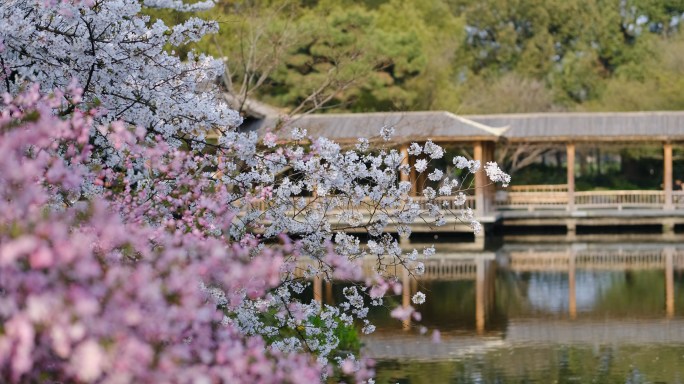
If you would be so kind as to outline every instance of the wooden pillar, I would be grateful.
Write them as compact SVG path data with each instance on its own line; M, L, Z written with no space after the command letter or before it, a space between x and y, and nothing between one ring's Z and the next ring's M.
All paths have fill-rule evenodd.
M474 144L474 149L473 154L474 160L479 160L481 164L481 170L475 173L475 190L476 216L479 218L483 217L486 213L485 198L485 190L487 182L486 175L482 169L485 164L483 143L479 141Z
M575 194L575 143L566 143L566 161L567 175L568 197L568 204L567 208L570 212L575 210L574 202L575 200L574 194Z
M411 182L411 188L409 192L409 196L416 196L416 174L415 170L412 166L408 174L400 172L400 182ZM402 165L411 165L410 160L410 156L408 152L409 146L408 144L403 144L401 147ZM399 241L401 246L408 248L410 245L410 239L407 237L400 237Z
M405 308L410 306L410 298L411 294L410 289L410 277L407 268L403 268L402 281L402 306ZM410 330L411 322L410 317L402 321L402 326L403 330Z
M418 292L418 287L417 278L416 280L415 278L410 280L410 291L411 293Z
M671 246L664 249L665 257L665 279L666 311L666 315L668 319L673 318L675 311L674 276L674 250Z
M486 269L485 260L478 258L476 260L476 296L475 300L476 304L475 314L476 320L476 328L477 334L483 334L485 330L485 323L486 319L485 310L485 287Z
M664 239L668 239L672 240L675 239L675 219L673 218L662 218L663 236Z
M313 282L313 299L322 303L323 296L322 295L322 278L319 276L315 276Z
M409 161L408 144L403 144L400 149L400 153L402 157L401 165L410 165ZM398 173L400 177L400 181L405 182L403 181L411 182L410 172L408 175L403 172ZM415 187L412 183L412 191L413 191Z
M664 148L664 165L663 184L664 192L665 196L664 209L669 210L673 209L673 200L672 196L673 184L673 151L671 143L664 143L663 150Z
M568 280L569 309L569 313L570 319L576 319L577 315L576 300L576 274L575 276L576 268L576 259L574 250L570 250L568 268Z
M571 218L567 218L569 219L565 219L566 224L566 228L567 240L571 241L576 240L577 230L577 219Z
M407 181L411 183L411 188L408 196L417 196L418 189L417 186L417 178L418 178L414 163L416 161L412 161L408 152L409 144L403 144L401 147L402 165L408 165L411 167L409 173L409 174L400 173L400 181Z
M485 192L486 212L490 212L495 209L495 205L494 201L497 188L497 185L491 182L487 178L488 185L486 188ZM486 150L484 155L484 159L483 166L488 162L495 160L495 142L486 142L485 145Z
M325 286L325 302L329 305L335 305L334 301L333 290L333 286L332 281L326 281Z

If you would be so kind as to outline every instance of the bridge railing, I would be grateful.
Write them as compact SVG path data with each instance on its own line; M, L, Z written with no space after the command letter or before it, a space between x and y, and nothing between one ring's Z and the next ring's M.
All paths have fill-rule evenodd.
M495 197L495 204L497 208L504 209L525 209L529 210L542 209L564 209L568 204L568 188L567 184L560 184L556 185L525 185L511 186L505 191L499 191Z
M566 210L569 202L569 195L567 191L567 185L539 185L511 186L505 191L498 191L495 200L495 208L503 210ZM665 208L666 196L664 191L640 190L620 190L616 191L574 191L574 203L575 209L661 209ZM467 195L465 205L457 206L455 197L439 197L435 200L442 207L457 212L464 208L476 209L476 196ZM672 191L672 208L677 209L684 209L684 191ZM428 199L422 196L415 196L412 200L420 205L421 210L427 210ZM250 203L262 210L266 210L272 202L267 200L261 200ZM332 214L340 213L343 209L335 209L327 213ZM306 197L306 204L312 203L316 198Z
M477 273L477 264L475 258L467 259L434 256L431 258L420 260L424 266L424 273L420 275L412 275L417 281L432 281L475 280ZM366 257L360 262L363 273L363 278L370 278L376 276L377 272L378 260L374 257ZM384 260L385 270L382 275L402 276L404 267L398 263L397 259L392 258ZM294 276L300 278L304 277L306 271L310 266L317 267L318 261L307 258L302 258L297 261Z
M595 270L630 270L653 269L664 269L668 250L664 249L645 249L635 250L615 249L613 250L586 250L576 251L573 255L567 250L550 251L542 252L516 251L508 253L508 261L510 269L517 272L544 271L567 271L570 266L570 259L574 255L574 264L576 269ZM684 269L684 249L672 250L673 264L674 269L679 270Z
M639 190L620 190L616 191L574 191L574 209L615 209L619 210L632 208L653 209L665 209L666 196L664 191ZM566 185L528 185L524 186L511 186L505 191L498 191L495 200L496 208L507 210L524 209L532 211L542 209L566 209L569 202L569 196ZM672 206L676 209L684 209L684 191L672 191Z
M445 196L436 198L436 200L440 206L440 207L455 211L466 208L476 209L476 200L475 196L468 195L464 205L456 205L456 201L455 197L451 196ZM428 199L422 196L417 196L412 199L420 205L421 210L427 210Z
M673 203L673 207L679 209L684 209L684 191L680 190L678 191L673 191L672 194Z
M507 190L510 192L525 192L529 193L534 192L562 192L567 193L568 189L568 184L550 184L548 185L513 185L508 187Z
M589 191L575 192L575 206L578 208L612 208L620 210L624 208L662 208L665 203L665 193L662 191L652 191L634 190L632 191Z
M462 209L467 208L476 209L476 200L475 196L467 195L466 198L465 204L461 205L456 205L456 198L453 196L442 196L435 199L436 203L443 209L448 209L454 211L459 211ZM272 201L265 199L259 199L250 203L253 207L262 211L268 210ZM427 205L429 201L425 196L416 196L411 199L419 205L422 211L427 211L428 207ZM306 204L304 205L309 205L317 200L321 198L311 197L304 197ZM336 214L345 210L342 208L338 208L328 211L329 214ZM368 207L372 203L368 201ZM358 205L360 208L361 204ZM366 202L365 200L362 204Z

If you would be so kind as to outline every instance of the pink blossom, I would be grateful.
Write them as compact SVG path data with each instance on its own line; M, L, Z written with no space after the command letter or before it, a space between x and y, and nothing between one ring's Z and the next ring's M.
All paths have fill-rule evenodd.
M402 284L398 282L393 282L392 284L391 282L392 289L395 295L400 295L402 292Z
M268 354L261 337L242 334L231 324L220 324L225 314L209 303L198 282L204 280L224 289L236 298L225 303L227 309L234 310L246 300L239 292L247 292L250 299L257 300L279 283L283 254L279 249L265 248L254 258L253 249L259 244L255 237L226 247L225 241L191 227L215 225L203 216L190 220L193 213L185 211L178 221L169 214L167 202L183 208L202 195L201 188L211 186L201 179L182 177L186 167L204 166L181 152L167 152L160 156L156 148L143 147L119 125L106 132L117 133L134 156L144 153L151 165L181 181L191 191L149 204L148 191L138 196L116 169L104 167L96 171L78 166L88 146L74 147L57 157L55 142L68 142L92 125L78 110L66 120L59 120L44 109L45 104L54 102L40 96L32 86L28 92L13 100L2 111L0 146L7 160L0 163L0 216L6 227L0 228L0 281L7 299L2 311L5 332L0 335L0 372L10 374L2 381L15 382L45 380L90 382L104 378L116 381L165 382L191 382L200 372L213 380L223 377L245 382L261 381L270 382L292 381L300 374L313 380L319 377L321 367L296 353ZM101 180L101 186L119 182L128 193L99 196L60 203L56 198L74 187L80 189L89 180ZM205 204L203 209L229 223L236 214L219 205ZM233 359L218 359L227 354L241 355L247 352L251 358L241 366L231 366ZM21 122L22 117L33 109L43 111L38 120ZM301 321L306 318L305 309L293 304L293 311ZM156 218L173 224L173 228L149 225ZM31 157L26 150L30 145L39 155ZM45 206L50 200L62 205L52 208ZM71 129L54 129L66 123ZM2 228L12 228L12 236Z
M93 340L86 340L77 346L71 358L71 364L77 378L85 382L90 382L94 381L102 375L105 361L104 352L97 342Z
M431 338L432 342L436 344L441 343L441 333L440 331L435 329L436 330L433 330Z
M277 136L271 132L267 132L265 135L263 141L265 146L272 147L276 145Z
M372 286L370 291L369 294L371 298L382 298L385 294L388 288L389 288L388 284L383 281L383 282L377 284Z
M342 364L341 367L343 373L347 375L352 374L355 370L355 361L350 359L345 359Z
M409 319L414 311L414 308L410 306L400 306L393 309L390 314L393 318L400 320L405 320Z
M37 247L38 243L37 239L33 236L29 235L24 235L15 240L9 241L4 244L0 245L0 265L8 265L14 262L18 258L29 253Z

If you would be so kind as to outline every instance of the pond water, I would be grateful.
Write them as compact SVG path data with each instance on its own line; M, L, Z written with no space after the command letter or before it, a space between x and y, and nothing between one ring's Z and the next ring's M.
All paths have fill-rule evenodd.
M376 359L377 383L684 383L684 245L623 244L575 244L539 247L524 245L506 245L497 251L478 254L438 254L432 264L428 265L425 278L412 283L411 295L418 290L428 294L427 303L417 306L422 315L422 321L403 325L388 317L386 310L370 314L378 328L375 333L363 339L366 353ZM441 332L440 343L435 343L432 336L435 329Z

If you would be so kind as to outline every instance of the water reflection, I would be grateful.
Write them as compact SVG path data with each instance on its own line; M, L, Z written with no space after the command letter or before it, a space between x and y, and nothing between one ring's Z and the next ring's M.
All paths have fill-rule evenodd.
M682 361L683 348L675 346L643 347L632 346L616 347L609 346L595 348L591 347L557 346L555 347L522 347L504 348L478 354L473 354L449 361L418 362L414 361L383 361L378 366L377 383L579 383L684 383L684 375Z
M384 310L371 313L379 330L365 339L366 351L378 360L378 382L429 383L450 382L478 383L537 382L609 382L632 383L651 382L684 383L684 247L649 244L603 244L548 247L505 246L494 255L438 255L427 268L426 279L415 282L404 298L418 289L428 294L428 301L419 307L423 317L422 322L402 326L388 318ZM434 344L429 336L420 334L421 327L442 331L442 343Z

